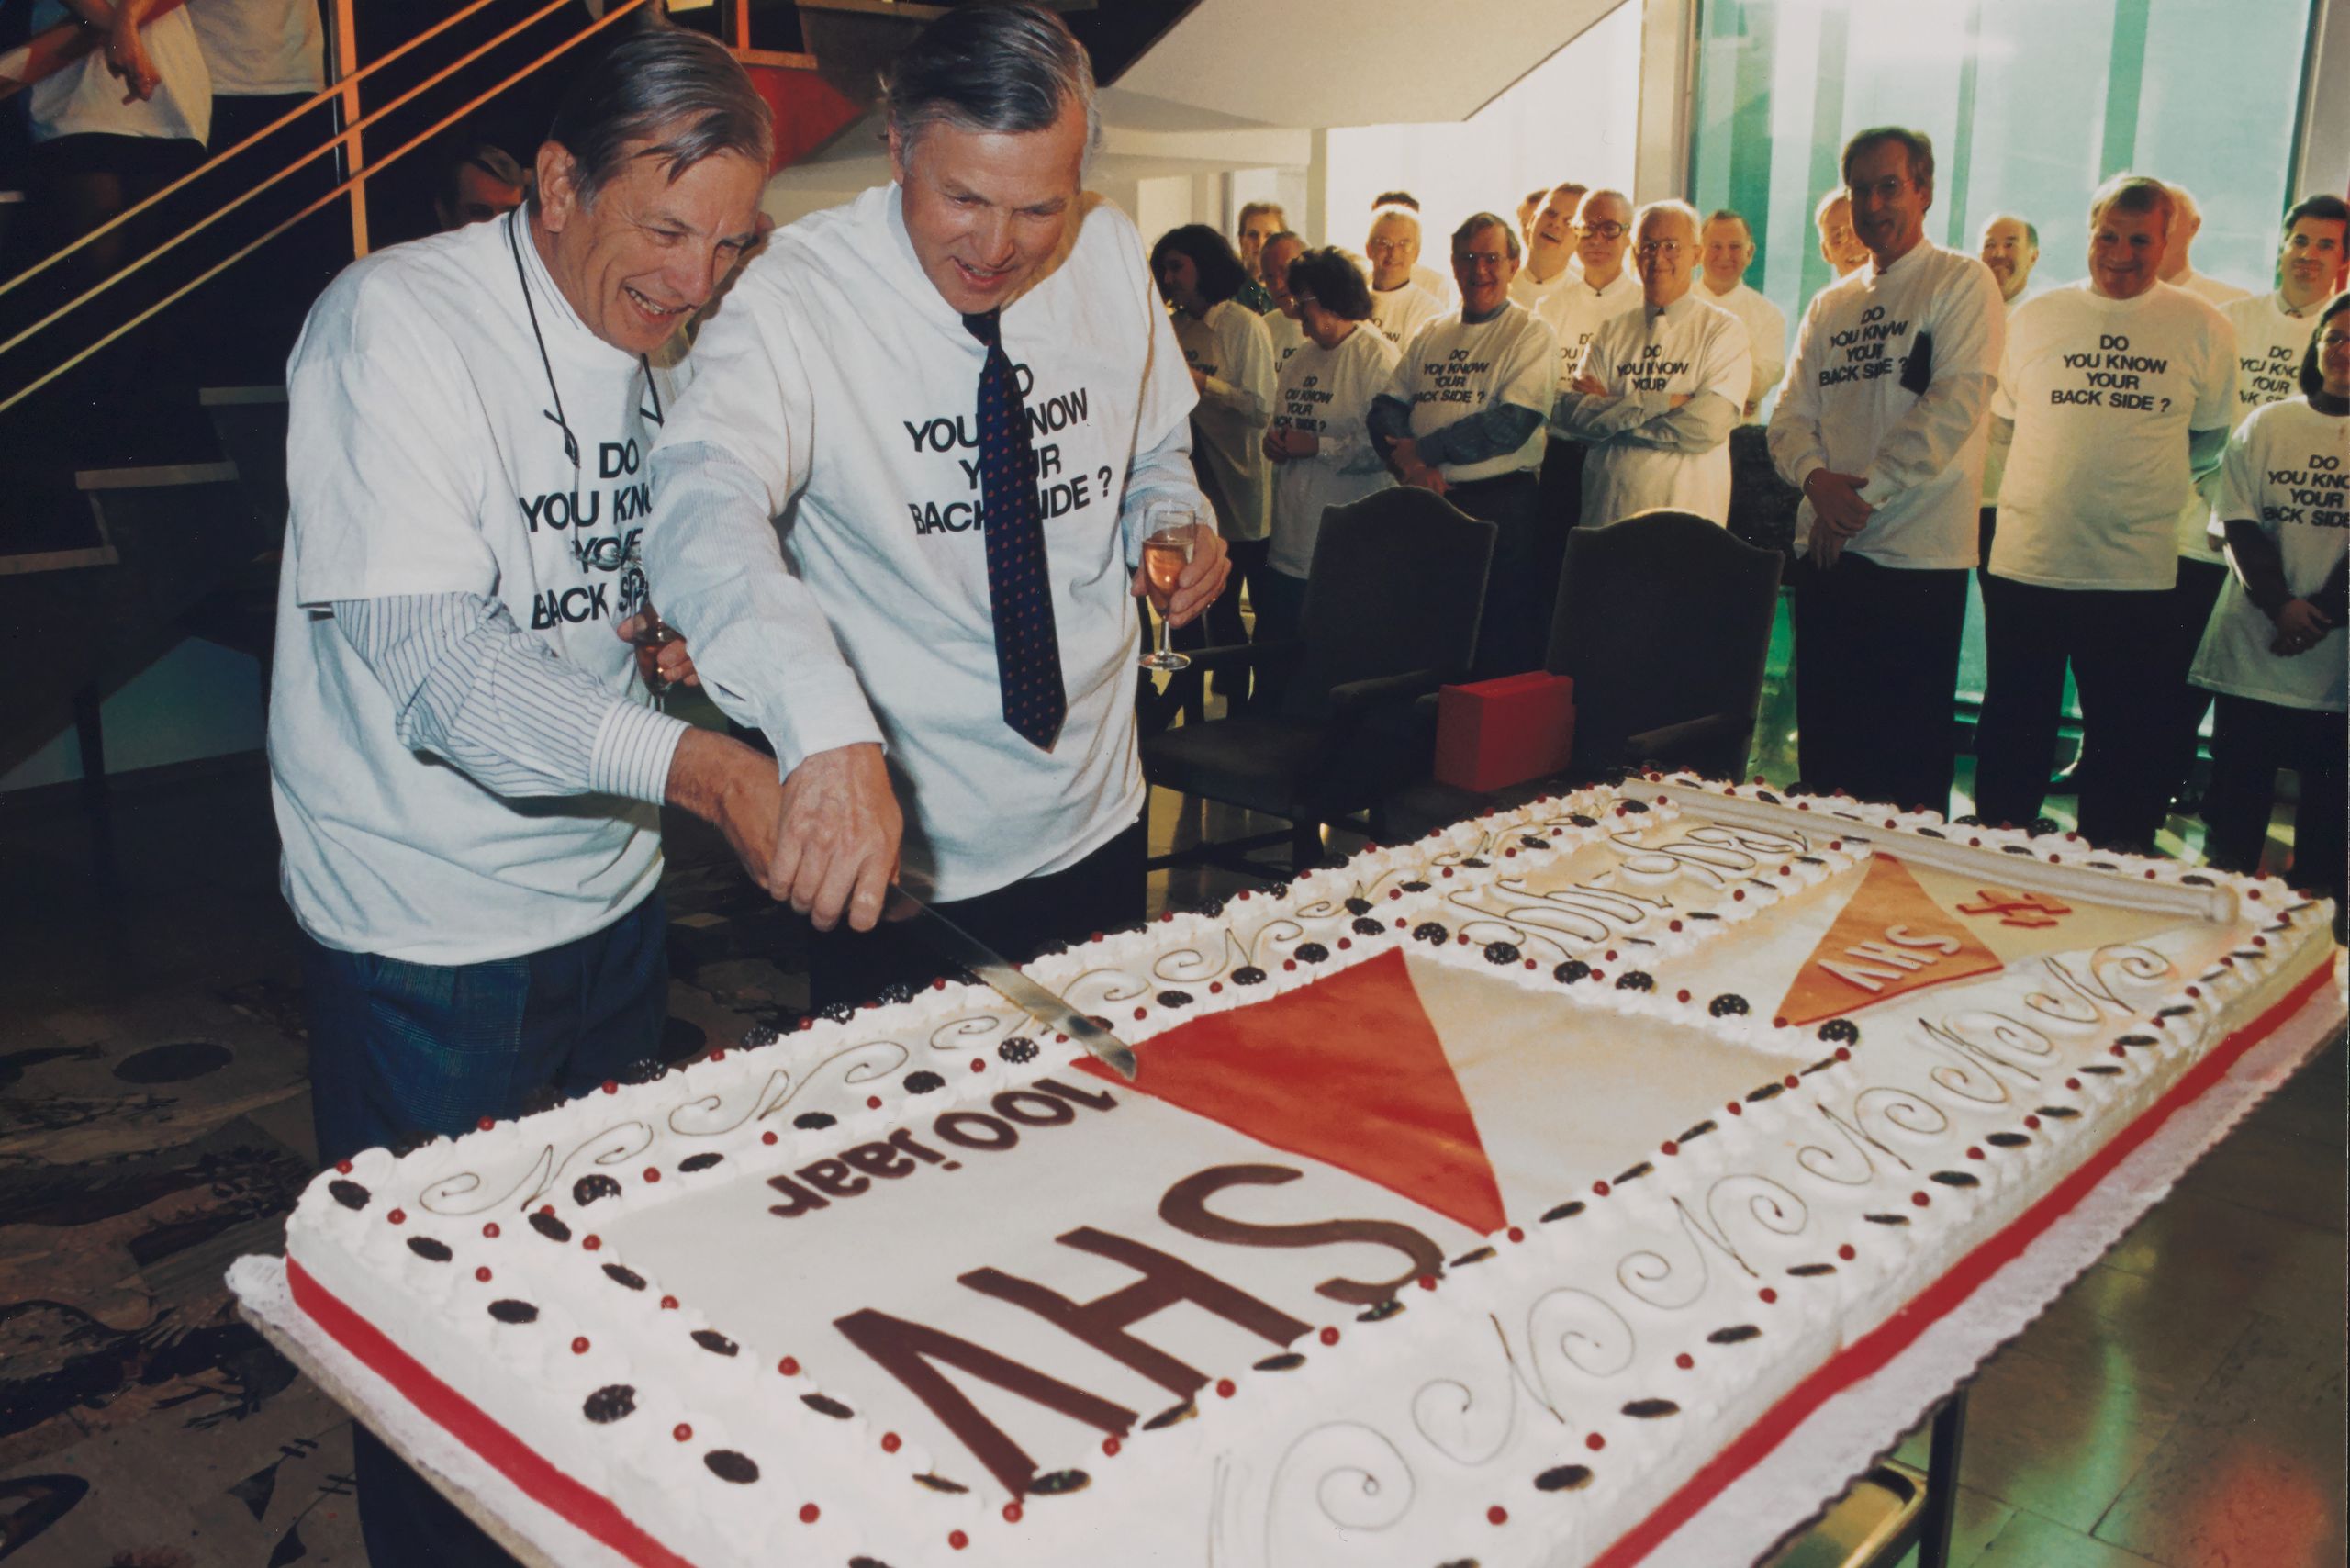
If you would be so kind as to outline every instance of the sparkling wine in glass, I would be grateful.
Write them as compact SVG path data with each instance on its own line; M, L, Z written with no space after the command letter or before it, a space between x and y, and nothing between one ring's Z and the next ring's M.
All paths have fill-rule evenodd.
M1160 526L1147 538L1143 549L1143 563L1158 614L1158 651L1141 656L1141 666L1156 670L1177 671L1189 667L1192 660L1169 648L1169 626L1165 603L1174 594L1181 575L1192 557L1195 515L1184 511L1168 510L1159 513Z

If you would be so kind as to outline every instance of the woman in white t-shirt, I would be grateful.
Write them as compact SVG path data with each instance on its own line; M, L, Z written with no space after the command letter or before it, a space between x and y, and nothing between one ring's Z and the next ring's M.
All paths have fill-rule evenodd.
M1263 319L1236 297L1249 280L1231 245L1215 229L1195 223L1169 231L1154 245L1149 264L1166 299L1180 311L1176 325L1200 399L1192 416L1194 468L1228 547L1234 577L1246 584L1252 606L1259 600L1268 551L1270 513L1270 470L1260 442L1271 417L1276 372L1272 341ZM1223 594L1204 617L1204 640L1222 645L1248 641L1235 590Z
M2190 678L2216 694L2211 782L2204 811L2210 863L2233 871L2255 872L2265 846L2277 767L2291 767L2300 775L2292 861L2296 882L2324 889L2337 902L2337 924L2345 891L2345 749L2350 749L2350 655L2343 630L2350 618L2350 293L2336 297L2321 316L2299 375L2302 395L2257 409L2234 431L2222 462L2217 511L2225 529L2232 570L2209 622Z
M1372 312L1369 285L1359 268L1336 247L1307 252L1291 263L1286 278L1306 341L1283 366L1263 448L1275 468L1270 559L1257 596L1258 636L1269 642L1296 635L1315 546L1325 509L1353 502L1394 483L1370 442L1366 420L1371 402L1392 377L1399 351L1374 328L1363 330Z

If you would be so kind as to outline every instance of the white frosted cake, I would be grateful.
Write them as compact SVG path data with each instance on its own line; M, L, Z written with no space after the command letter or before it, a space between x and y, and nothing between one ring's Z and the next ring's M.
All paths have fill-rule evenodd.
M1815 1407L1966 1294L2333 974L2328 907L2265 883L1827 800L1652 779L1538 803L1039 960L1030 972L1137 1047L1138 1081L1111 1077L983 989L952 984L409 1154L374 1151L315 1181L290 1223L287 1281L308 1321L614 1561L643 1565L1033 1563L1630 1564Z

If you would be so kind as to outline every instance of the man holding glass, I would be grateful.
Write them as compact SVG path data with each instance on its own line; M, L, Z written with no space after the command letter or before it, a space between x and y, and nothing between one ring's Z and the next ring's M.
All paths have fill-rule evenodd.
M1142 594L1179 625L1198 615L1224 587L1225 553L1192 475L1189 419L1196 396L1131 221L1081 190L1099 121L1086 54L1052 12L1022 5L961 7L934 21L890 67L885 101L894 182L777 232L698 338L695 379L670 413L651 461L655 514L646 537L646 568L666 618L689 638L703 685L733 717L764 730L789 774L774 875L819 929L811 988L818 1005L853 1004L938 969L876 919L902 855L909 886L1016 962L1051 943L1134 923L1143 914L1144 797L1132 710ZM1193 545L1171 593L1150 589L1142 569L1145 540L1171 522Z

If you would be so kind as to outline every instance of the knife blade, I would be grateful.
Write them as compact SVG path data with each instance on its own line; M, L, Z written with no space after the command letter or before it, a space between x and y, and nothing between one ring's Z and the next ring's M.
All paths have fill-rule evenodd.
M1134 1051L1105 1028L1022 972L1003 958L901 887L893 887L883 915L899 923L936 955L969 971L1038 1024L1069 1036L1130 1083L1136 1079L1137 1064Z

